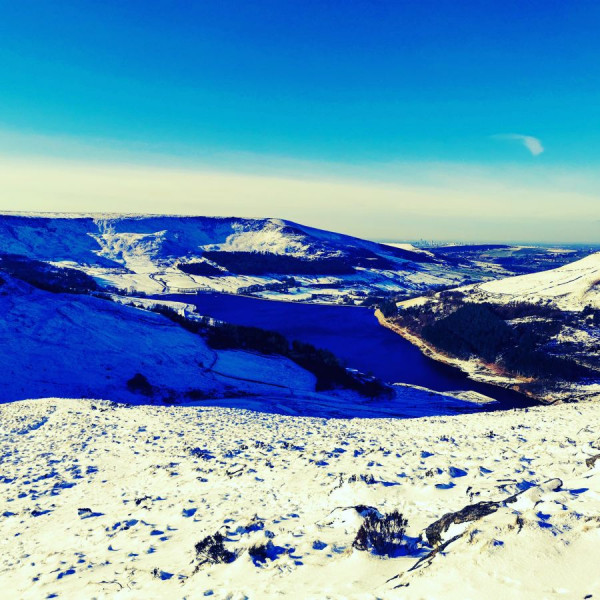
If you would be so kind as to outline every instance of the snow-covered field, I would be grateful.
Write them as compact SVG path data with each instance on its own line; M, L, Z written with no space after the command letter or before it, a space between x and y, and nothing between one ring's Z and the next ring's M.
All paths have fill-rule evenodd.
M491 599L596 598L600 592L600 461L591 457L600 454L600 405L588 403L483 414L401 420L389 419L331 420L273 415L238 409L195 407L124 406L102 401L47 399L0 405L2 456L0 499L3 536L0 569L3 598L251 598L430 598ZM352 546L362 525L398 510L406 521L404 538L392 545L391 558ZM213 543L212 554L201 541L220 532L223 545ZM432 526L436 521L469 505L477 506Z

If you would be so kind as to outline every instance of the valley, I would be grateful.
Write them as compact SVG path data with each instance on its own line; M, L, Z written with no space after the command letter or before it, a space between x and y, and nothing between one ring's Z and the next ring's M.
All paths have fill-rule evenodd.
M552 248L531 248L503 246L492 251L486 246L454 246L425 250L404 244L398 247L347 236L277 219L237 219L233 218L120 215L64 215L0 214L0 253L21 256L65 267L75 267L96 280L100 286L131 294L223 292L308 302L362 304L394 294L412 296L433 290L486 281L520 273L522 262L542 267L551 259L553 265L566 263L593 252L592 247L555 252Z
M0 29L0 600L600 600L600 253L599 2L209 1L29 1L2 2Z
M20 598L67 598L85 594L91 598L331 598L382 599L446 597L451 582L461 579L460 597L516 597L591 597L600 589L590 576L598 540L598 402L598 288L599 254L591 251L508 246L397 248L278 221L160 217L0 217L0 511L6 542L0 563L0 578ZM527 274L526 265L558 267Z
M31 319L35 322L37 288L50 292L42 302L59 305L52 293L65 292L98 298L76 300L83 307L94 307L87 320L95 322L95 310L106 315L106 300L123 306L110 308L117 328L125 315L134 324L141 311L165 312L171 320L211 318L228 323L279 332L290 344L295 340L329 351L348 371L337 378L360 388L359 380L373 376L384 384L405 384L444 393L469 391L482 401L477 407L507 407L529 402L522 393L540 402L597 395L597 337L596 316L598 261L591 248L561 248L499 245L447 246L420 249L409 244L386 245L279 220L165 216L69 215L9 215L0 215L0 267L23 294L25 284L34 286L25 296L31 303ZM523 346L519 356L513 348L512 373L502 366L508 359L466 348L458 351L423 336L443 317L447 317L464 303L511 307L516 303L538 306L533 312L514 309L512 328L531 329L537 311L554 314L563 324L546 325L548 341L535 340L537 363L547 362L557 381L533 381L528 348ZM155 376L165 389L161 395L180 402L196 388L206 398L236 394L253 383L232 372L225 387L220 381L223 375L209 374L221 383L203 382L205 371L189 370L189 358L182 355L177 368L187 377ZM151 379L155 357L132 373ZM559 264L558 269L520 275L525 270ZM71 376L55 371L56 389ZM379 307L385 317L382 328L372 313ZM104 397L119 399L121 383ZM573 352L570 364L556 355ZM245 350L238 340L228 350ZM592 327L578 328L579 316ZM458 326L461 332L472 319L468 317ZM113 373L120 371L111 362L105 368ZM164 383L172 379L185 383L178 386ZM265 351L279 355L277 344ZM514 373L516 363L523 364L523 372ZM115 380L109 372L101 381ZM8 399L13 382L5 388ZM309 364L302 358L298 366Z
M470 391L498 401L481 407L505 408L529 404L527 398L504 388L471 380L458 369L449 367L426 356L416 346L380 325L372 310L365 307L329 305L267 300L240 296L214 293L191 296L160 296L171 301L187 302L193 305L199 314L228 322L278 331L290 339L296 339L330 351L342 360L343 364L367 374L372 374L383 381L423 387L440 392Z

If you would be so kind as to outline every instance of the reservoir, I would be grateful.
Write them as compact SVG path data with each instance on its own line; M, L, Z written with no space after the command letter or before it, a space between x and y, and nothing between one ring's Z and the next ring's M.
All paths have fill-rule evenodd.
M283 333L290 341L297 340L331 351L347 366L375 376L389 383L404 383L426 387L438 391L456 391L472 390L501 401L503 409L534 404L531 400L516 392L492 385L473 381L458 369L445 365L427 357L415 346L397 334L379 324L372 310L364 307L314 304L268 300L236 295L216 293L200 293L196 295L160 295L161 300L173 300L195 305L200 314L231 323L262 328Z

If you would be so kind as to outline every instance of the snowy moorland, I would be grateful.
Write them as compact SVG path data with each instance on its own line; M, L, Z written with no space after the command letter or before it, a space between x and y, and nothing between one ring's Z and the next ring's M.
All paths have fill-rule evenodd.
M493 255L483 259L480 251L471 252L470 247L456 247L438 252L424 251L407 244L386 245L277 219L115 215L34 215L0 214L0 252L79 269L91 276L102 286L110 286L122 291L149 294L213 291L248 294L291 300L330 302L359 302L368 295L392 293L420 294L431 289L482 281L513 274L511 269L496 263ZM543 251L542 255L569 259ZM510 247L502 247L502 252L511 254Z
M189 406L126 406L103 401L47 399L0 405L2 457L0 500L3 537L0 576L6 598L236 598L485 599L595 598L600 592L597 564L600 541L600 405L591 403L545 407L472 415L410 419L321 419L273 415L245 410Z
M297 300L358 303L369 296L387 296L378 318L439 360L458 365L477 378L517 388L543 401L589 399L600 396L598 254L550 271L491 281L507 274L508 261L523 273L521 250L500 246L420 250L400 243L396 248L277 220L218 219L180 217L48 217L0 216L0 519L3 535L0 580L6 598L332 598L382 599L409 598L595 598L600 592L596 565L600 540L600 405L593 402L497 411L505 405L472 390L437 392L419 386L381 380L344 365L332 353L264 329L224 323L199 313L191 292L217 290ZM535 261L554 263L552 252L541 251ZM183 292L171 301L161 294ZM432 294L437 286L455 288Z
M398 248L308 227L278 219L257 219L157 216L0 215L0 253L16 254L47 262L80 268L104 285L132 292L153 294L204 291L271 293L289 293L289 276L294 276L292 299L334 301L347 294L377 290L424 290L433 285L459 285L469 277L462 269L449 270L446 263L421 252ZM258 253L275 258L258 268Z
M138 373L145 376L154 388L153 397L158 401L198 390L213 398L236 392L286 392L290 388L301 391L314 391L314 376L282 357L269 357L247 352L213 351L202 338L183 329L161 315L101 299L78 294L53 294L12 279L0 287L0 309L4 318L0 322L0 353L2 368L0 397L3 401L52 395L60 391L67 396L90 395L133 403L145 397L127 388L127 382ZM288 387L278 386L282 380Z

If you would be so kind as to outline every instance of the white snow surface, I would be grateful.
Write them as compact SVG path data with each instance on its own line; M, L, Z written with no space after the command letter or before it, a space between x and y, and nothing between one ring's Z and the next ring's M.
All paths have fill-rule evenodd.
M600 461L586 466L586 459L598 453L600 405L591 403L482 414L402 420L390 419L347 420L289 417L236 409L194 406L127 406L92 400L45 399L0 405L1 474L0 495L3 540L0 569L3 598L35 599L42 598L246 599L295 598L320 599L490 599L595 598L600 592L598 564L600 541ZM381 514L399 510L407 521L403 551L395 558L379 556L352 546L367 506ZM425 540L425 528L444 515L480 501L498 502L498 509L479 520L453 525L442 535L443 542L458 537L434 555ZM201 564L194 545L219 531L224 537L224 547L236 560L227 564ZM251 560L250 547L271 542L265 562Z
M600 308L600 253L595 253L582 259L555 269L536 273L512 277L487 282L476 286L482 291L495 296L498 300L534 302L548 300L565 309L577 309L589 305Z

